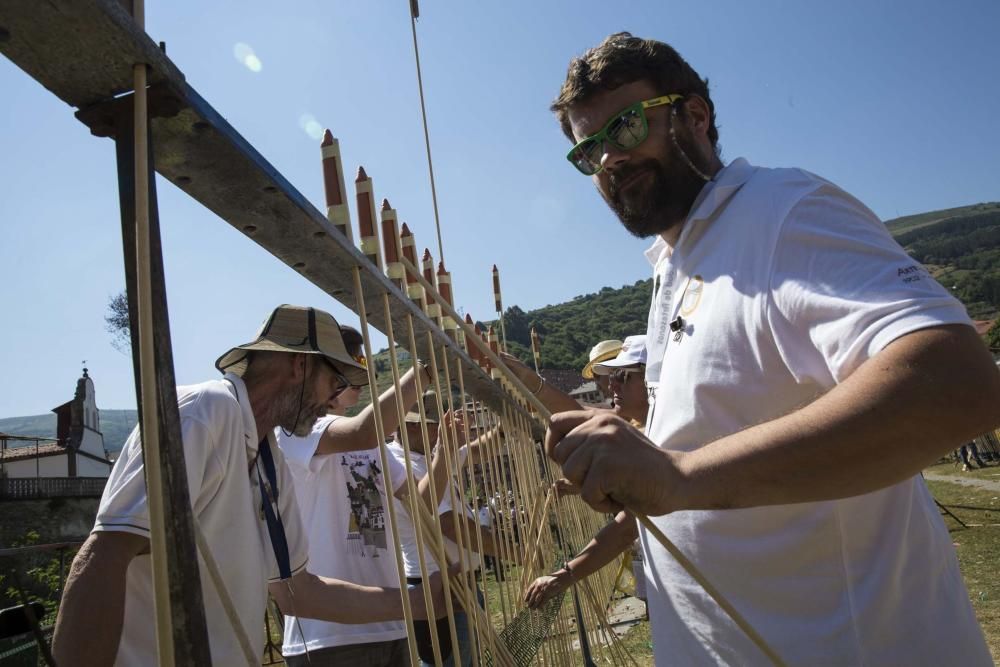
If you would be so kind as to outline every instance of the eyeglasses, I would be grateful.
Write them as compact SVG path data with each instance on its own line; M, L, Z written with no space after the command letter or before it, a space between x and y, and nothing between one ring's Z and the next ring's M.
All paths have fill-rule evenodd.
M644 369L636 368L622 368L624 369L619 369L609 374L609 381L611 381L624 385L632 374L637 374L644 373Z
M599 173L603 168L601 162L605 140L619 150L629 150L641 144L648 136L648 125L645 113L645 109L671 104L684 96L677 94L671 94L635 103L617 114L598 132L580 141L567 153L567 159L582 173L589 176Z

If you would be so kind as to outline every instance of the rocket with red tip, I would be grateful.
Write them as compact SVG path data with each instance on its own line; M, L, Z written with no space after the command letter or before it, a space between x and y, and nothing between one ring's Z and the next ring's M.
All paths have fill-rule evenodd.
M339 141L333 137L331 131L326 129L321 145L324 189L326 198L327 218L349 241L354 242L350 223L349 210L345 200L345 185Z
M402 224L399 238L403 257L415 268L419 266L416 258L415 243L415 238L405 222ZM424 291L417 278L407 269L405 272L407 296L423 309L424 297Z
M355 182L356 196L361 250L375 266L378 270L382 271L382 253L380 247L372 180L366 173L363 166L359 166L358 172Z
M405 270L400 258L402 251L396 211L392 208L387 199L383 199L381 210L381 223L386 275L397 288L403 289Z

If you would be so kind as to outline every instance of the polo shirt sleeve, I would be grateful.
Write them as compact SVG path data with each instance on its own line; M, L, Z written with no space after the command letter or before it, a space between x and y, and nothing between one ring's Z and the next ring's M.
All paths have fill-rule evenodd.
M278 510L284 530L289 552L289 562L292 576L306 569L308 562L308 539L303 525L294 487L292 474L280 448L273 447L278 488ZM268 554L269 582L280 581L279 569L272 547L264 550Z
M99 506L93 532L106 531L128 532L148 537L150 529L148 502L144 472L144 463L139 428L137 425L123 448L108 480ZM222 468L215 450L215 439L212 429L198 419L181 415L181 430L189 495L192 499L192 506L196 516L206 500L212 496L218 485L215 481L219 478Z
M786 366L799 382L813 381L827 388L844 380L863 363L899 337L927 327L956 323L972 325L963 305L929 275L926 269L911 257L895 242L882 222L860 202L828 182L794 204L782 224L773 253L765 315Z
M286 435L281 427L277 427L274 432L277 443L289 466L311 472L317 472L322 465L323 457L317 457L316 452L323 435L329 424L336 420L337 416L332 415L318 419L310 433L306 436Z

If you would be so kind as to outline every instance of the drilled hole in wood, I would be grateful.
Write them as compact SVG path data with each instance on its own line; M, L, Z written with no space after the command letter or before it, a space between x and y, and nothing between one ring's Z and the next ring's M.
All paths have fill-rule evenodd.
M192 124L192 128L196 131L203 131L208 129L212 126L208 122L204 121L197 121Z
M243 227L243 231L248 234L250 234L254 233L257 229L258 228L254 225L247 225Z
M295 262L297 263L293 264L293 268L297 269L301 269L305 267L306 266L304 262Z
M192 179L190 177L186 176L181 176L176 179L177 184L181 185L185 185L190 183Z
M322 231L318 231L313 234L314 238L322 238L326 236L326 232Z
M264 186L263 191L267 193L274 193L278 191L278 188L272 185L269 185L265 187Z
M5 27L0 27L0 43L8 42L10 39L10 33Z

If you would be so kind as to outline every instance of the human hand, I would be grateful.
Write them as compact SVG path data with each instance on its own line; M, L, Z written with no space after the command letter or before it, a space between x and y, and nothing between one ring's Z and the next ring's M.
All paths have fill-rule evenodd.
M466 415L464 408L456 411L449 410L443 416L442 421L443 431L449 435L453 432L452 429L454 426L456 437L455 447L459 447L465 444L467 440L466 435L467 432L465 427Z
M529 586L524 597L524 601L529 608L536 609L540 607L548 600L565 590L572 583L570 571L563 569L552 575L546 575L536 578Z
M640 432L622 419L602 410L581 410L553 414L546 434L545 445L547 455L561 466L566 480L579 489L581 499L597 511L615 513L626 507L636 512L655 516L665 514L680 508L676 500L683 495L679 488L684 480L680 465L684 454L658 449Z
M537 375L534 370L529 367L518 358L506 352L500 352L499 357L510 370L523 382L525 378Z

